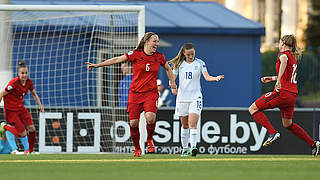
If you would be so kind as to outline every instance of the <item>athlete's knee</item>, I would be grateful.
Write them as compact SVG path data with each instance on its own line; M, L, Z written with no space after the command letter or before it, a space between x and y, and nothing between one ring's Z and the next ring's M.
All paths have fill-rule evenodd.
M286 119L283 119L282 122L283 127L289 129L290 129L290 128L292 124L292 120L288 119L290 120Z
M26 130L21 133L19 133L20 138L21 137L25 137L27 135L27 131Z
M155 123L155 119L156 117L155 113L149 112L148 111L145 115L146 120L148 124L154 124Z
M189 124L187 123L183 124L182 123L182 127L185 129L189 129Z
M34 125L29 126L27 128L29 133L30 132L35 132L36 130Z
M130 120L130 126L133 127L138 127L139 121L140 120L136 119L134 120Z

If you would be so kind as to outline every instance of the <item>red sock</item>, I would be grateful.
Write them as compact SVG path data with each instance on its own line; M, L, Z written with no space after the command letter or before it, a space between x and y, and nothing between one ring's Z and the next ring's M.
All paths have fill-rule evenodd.
M150 124L147 123L147 140L152 140L153 138L154 133L156 125L156 123Z
M132 141L135 147L135 149L141 149L140 146L140 142L139 144L140 138L139 127L131 127L130 125L130 129L131 137Z
M255 112L253 115L252 115L256 122L257 122L261 125L266 128L269 134L275 134L276 132L276 131L273 127L264 113L260 111Z
M314 143L314 140L309 136L303 128L298 125L294 123L293 123L286 129L290 130L290 132L299 138L307 143L311 148Z
M19 137L19 133L16 128L9 125L5 125L4 128L4 129L9 131L17 137Z
M28 135L29 151L30 153L34 151L34 146L36 139L36 131L32 132L29 132Z

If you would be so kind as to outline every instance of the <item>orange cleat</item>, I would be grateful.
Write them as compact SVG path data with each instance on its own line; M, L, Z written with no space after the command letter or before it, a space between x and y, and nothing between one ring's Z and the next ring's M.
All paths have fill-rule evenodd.
M141 149L135 149L133 155L134 153L134 157L141 157L141 151L142 153Z
M155 149L154 143L152 138L151 140L147 140L148 152L150 153L154 153Z

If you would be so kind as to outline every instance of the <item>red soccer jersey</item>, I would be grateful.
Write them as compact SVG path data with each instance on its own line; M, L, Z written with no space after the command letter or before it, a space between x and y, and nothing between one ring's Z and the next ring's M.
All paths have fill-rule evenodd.
M130 86L130 91L137 92L146 92L155 89L157 89L157 76L159 69L160 64L163 68L167 61L163 54L158 52L156 52L152 55L148 55L142 50L144 49L137 49L126 53L126 58L127 56L128 61L133 63L133 79Z
M283 75L281 78L281 89L284 90L298 94L297 83L297 63L295 57L289 52L291 51L283 51L285 52L281 52L278 54L278 58L276 64L276 70L278 75L281 62L280 61L280 56L285 54L288 58L287 65Z
M4 99L4 108L8 110L14 111L18 111L22 109L23 109L24 106L23 101L24 97L28 92L28 90L32 91L34 89L32 80L30 79L27 80L25 85L23 86L20 81L19 77L15 77L15 78L11 80L8 84L5 89L8 93L7 95L3 97Z

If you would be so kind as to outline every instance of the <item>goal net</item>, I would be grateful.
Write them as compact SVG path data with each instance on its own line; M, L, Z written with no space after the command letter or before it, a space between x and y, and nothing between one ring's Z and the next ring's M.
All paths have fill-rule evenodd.
M30 93L25 96L25 105L30 111L38 133L35 150L44 153L76 152L85 153L110 152L130 153L134 150L130 138L129 119L126 110L126 105L128 90L132 77L131 70L131 64L120 64L88 71L85 62L98 63L110 58L121 55L135 48L144 33L144 6L30 6L0 5L1 38L5 43L1 46L2 57L0 61L3 66L0 70L2 90L11 78L17 76L18 61L24 60L29 70L29 77L33 80L35 88L47 113L39 113L36 103ZM2 112L0 119L4 119Z

